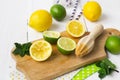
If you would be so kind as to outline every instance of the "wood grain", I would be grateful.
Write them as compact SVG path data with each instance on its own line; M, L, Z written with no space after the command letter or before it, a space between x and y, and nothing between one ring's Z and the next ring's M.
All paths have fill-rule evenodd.
M85 65L101 60L106 57L107 57L107 55L104 49L105 42L108 36L113 35L119 35L120 37L120 31L119 31L115 29L108 29L104 30L102 34L95 40L95 46L91 53L90 53L84 57L80 58L75 56L75 54L73 53L69 55L62 55L57 49L56 45L52 45L53 51L53 52L50 58L47 60L43 62L38 62L33 60L31 57L27 56L24 57L16 56L12 54L11 54L13 58L16 62L16 66L18 70L22 71L25 75L27 79L28 80L51 80L57 77L74 70L79 68ZM76 41L76 44L80 38L74 38L69 35L68 35L65 31L61 33L61 36L69 37ZM86 33L84 36L89 34L90 33Z

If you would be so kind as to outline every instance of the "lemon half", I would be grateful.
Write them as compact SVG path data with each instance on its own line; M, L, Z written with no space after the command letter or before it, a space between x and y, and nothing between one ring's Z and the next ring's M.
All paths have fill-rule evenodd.
M52 51L52 45L51 47L50 43L47 43L49 42L42 40L38 40L40 41L36 41L31 45L30 50L30 55L34 60L39 61L44 61L48 59L51 55Z
M67 24L66 32L67 30L68 34L69 34L74 37L79 37L83 35L86 31L85 26L83 25L84 24L77 20L73 20L71 21Z

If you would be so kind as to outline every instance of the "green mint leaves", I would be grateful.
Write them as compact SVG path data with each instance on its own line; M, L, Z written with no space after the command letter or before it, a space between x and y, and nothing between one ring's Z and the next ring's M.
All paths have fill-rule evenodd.
M115 64L114 64L108 59L106 58L101 61L96 63L97 66L101 68L98 72L99 74L99 78L103 78L108 75L113 71L117 71L118 73L118 71L114 69L116 68Z
M29 42L24 44L16 43L15 42L15 47L16 47L14 51L13 50L13 54L17 55L21 55L19 56L24 57L26 54L29 55L29 49L32 44L32 43Z
M106 58L101 61L91 64L86 66L77 73L72 79L73 80L84 80L88 77L92 75L94 73L98 72L99 74L99 78L101 78L101 79L108 75L112 72L114 71L118 72L120 72L114 69L116 68L115 64L114 64L108 59Z

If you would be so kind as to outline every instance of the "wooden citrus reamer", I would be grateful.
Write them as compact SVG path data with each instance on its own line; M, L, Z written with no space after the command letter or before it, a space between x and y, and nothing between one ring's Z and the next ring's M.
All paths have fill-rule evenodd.
M89 35L84 37L79 40L77 45L76 48L75 52L76 56L80 56L81 57L88 54L91 50L92 51L93 48L95 43L95 39L103 32L103 26L100 24L96 24L95 28L93 29Z

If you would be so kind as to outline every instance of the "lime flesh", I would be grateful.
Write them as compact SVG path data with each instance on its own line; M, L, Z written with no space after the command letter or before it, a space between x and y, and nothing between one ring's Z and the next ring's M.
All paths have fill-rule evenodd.
M60 34L60 33L56 31L44 31L43 34L43 38L50 43L53 44L57 43L58 38L59 40Z
M62 38L58 39L57 46L59 51L63 54L68 54L72 53L75 49L76 48L76 44L75 41L69 38L65 37L60 37Z

